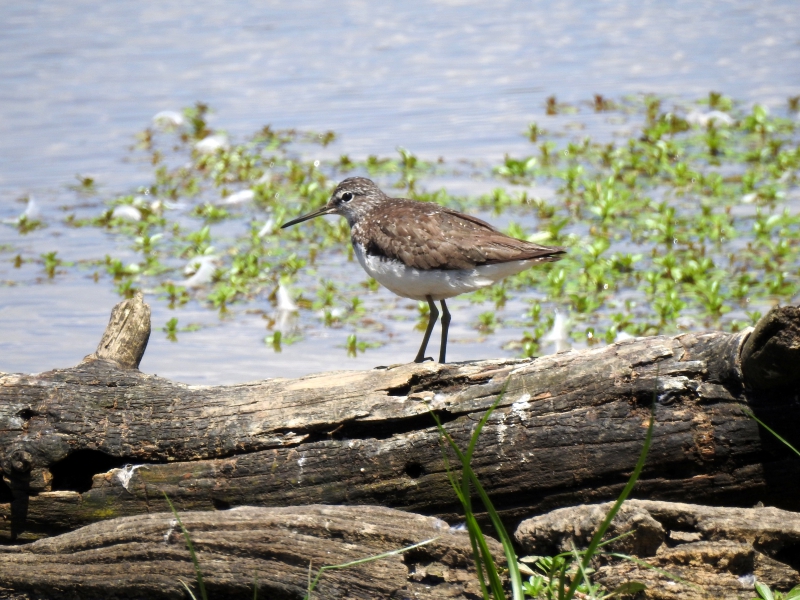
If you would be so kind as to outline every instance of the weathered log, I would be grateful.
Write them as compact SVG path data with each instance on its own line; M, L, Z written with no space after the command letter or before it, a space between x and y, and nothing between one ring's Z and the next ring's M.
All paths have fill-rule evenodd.
M634 339L610 345L527 360L496 360L443 365L428 363L313 375L294 380L274 379L231 386L187 386L137 371L134 360L121 360L115 352L88 358L76 367L33 375L0 374L0 465L7 488L0 489L1 536L31 539L73 529L102 519L167 510L161 492L167 492L181 510L211 510L245 505L280 506L320 503L384 505L458 521L460 511L446 474L438 432L428 411L435 410L455 439L465 447L478 419L502 393L500 404L481 435L473 460L474 469L511 527L522 518L561 506L614 498L637 460L654 396L656 400L654 442L636 492L639 497L745 506L761 501L788 509L800 508L800 461L741 410L745 404L798 448L800 372L791 361L797 355L800 309L789 307L772 310L756 328L756 334L711 332ZM132 314L145 315L140 297L129 303ZM140 320L111 319L110 328L123 328ZM124 339L124 332L111 331L103 339Z
M656 600L704 600L708 598L726 598L748 600L754 597L754 581L761 581L773 589L787 591L800 583L800 514L769 507L743 508L711 507L669 502L628 500L614 519L606 538L625 536L605 547L606 551L635 556L655 568L649 568L640 563L601 555L594 561L597 570L592 579L610 590L624 583L637 581L647 584L647 597ZM563 508L523 521L514 535L522 553L548 556L578 548L585 548L610 509L611 503Z
M251 598L256 586L259 598L303 599L310 581L322 566L348 563L430 541L405 553L323 573L313 593L313 599L473 599L481 596L467 532L453 531L441 520L380 507L315 506L286 508L244 507L227 511L181 513L181 522L190 535L210 598ZM190 586L199 599L194 568L181 528L170 512L109 520L23 546L0 547L0 598L106 600L110 598L186 599L181 580ZM499 543L490 539L488 545L499 561L504 555Z

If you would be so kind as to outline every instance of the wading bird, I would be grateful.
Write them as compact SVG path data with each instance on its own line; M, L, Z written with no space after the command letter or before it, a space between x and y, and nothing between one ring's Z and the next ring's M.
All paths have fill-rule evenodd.
M321 215L336 214L346 217L351 231L351 241L359 263L370 276L397 295L419 301L426 300L430 306L429 320L421 345L414 362L424 362L427 345L439 313L434 302L440 301L442 310L442 331L439 362L445 363L448 331L451 316L445 303L446 299L488 286L539 263L559 260L565 252L564 248L544 246L507 236L480 219L431 203L387 196L369 178L353 177L344 180L336 187L329 201L324 207L283 224L285 228Z

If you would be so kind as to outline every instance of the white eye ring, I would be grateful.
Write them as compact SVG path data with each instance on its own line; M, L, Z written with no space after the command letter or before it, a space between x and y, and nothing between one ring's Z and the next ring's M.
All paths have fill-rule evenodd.
M348 202L353 199L353 194L350 192L344 192L346 193L342 194L341 199L344 202Z

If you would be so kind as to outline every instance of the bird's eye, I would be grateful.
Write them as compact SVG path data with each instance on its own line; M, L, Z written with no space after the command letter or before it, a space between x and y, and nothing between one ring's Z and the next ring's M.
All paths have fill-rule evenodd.
M348 202L352 200L353 196L353 194L349 192L345 192L347 193L342 194L341 199L344 202Z

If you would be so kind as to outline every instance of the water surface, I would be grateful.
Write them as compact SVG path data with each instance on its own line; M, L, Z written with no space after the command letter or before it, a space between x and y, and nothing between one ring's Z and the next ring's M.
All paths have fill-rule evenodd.
M793 0L765 2L452 2L295 2L289 7L277 2L159 2L129 3L70 2L4 3L0 14L0 219L14 217L25 207L16 200L33 193L50 227L21 238L11 226L0 227L0 370L30 372L72 365L95 347L117 297L106 281L94 282L88 268L43 281L40 265L14 269L10 261L20 248L34 256L53 250L72 261L109 254L125 257L125 245L108 233L60 226L63 204L75 204L75 194L64 188L78 173L95 177L108 197L149 182L150 167L129 158L128 146L156 112L205 101L216 109L214 125L241 137L265 125L336 131L340 138L319 157L389 155L400 145L427 159L497 161L504 155L531 152L522 133L531 121L547 124L544 108L547 95L577 104L599 93L613 98L646 92L693 101L715 89L746 103L783 107L788 96L800 94L800 6ZM226 383L339 368L361 368L404 361L414 355L420 334L409 317L386 321L396 331L392 343L350 360L336 329L319 332L277 354L263 344L264 322L257 313L224 320L196 304L187 305L179 319L209 325L170 343L158 329L173 313L150 296L155 329L141 368L188 383ZM502 334L481 342L472 324L479 309L455 300L452 357L457 360L504 355ZM608 135L613 128L605 118L583 118L587 135ZM330 264L346 278L363 278L354 263ZM479 193L480 186L467 177L452 184L462 193ZM395 300L385 291L373 300L383 306ZM512 303L505 311L522 310Z

